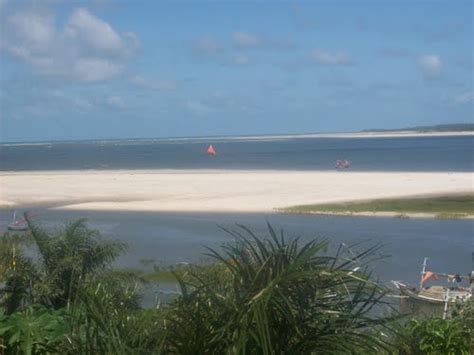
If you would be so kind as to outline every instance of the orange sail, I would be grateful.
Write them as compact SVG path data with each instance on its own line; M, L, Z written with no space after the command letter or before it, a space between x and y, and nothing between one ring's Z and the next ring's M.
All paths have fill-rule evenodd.
M207 150L207 154L213 156L215 156L217 153L212 145L209 145L208 149Z
M422 284L423 284L430 279L434 279L434 280L438 279L438 275L436 273L429 271L427 271L423 276L422 280Z

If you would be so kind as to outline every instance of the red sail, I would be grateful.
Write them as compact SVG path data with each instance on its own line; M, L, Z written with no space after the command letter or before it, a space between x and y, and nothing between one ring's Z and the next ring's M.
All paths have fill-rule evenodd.
M207 150L207 154L210 155L215 156L217 153L212 145L209 145L209 146Z

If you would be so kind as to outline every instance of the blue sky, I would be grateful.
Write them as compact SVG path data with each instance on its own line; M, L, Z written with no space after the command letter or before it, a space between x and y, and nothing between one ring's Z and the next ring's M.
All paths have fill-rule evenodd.
M261 134L350 131L372 128L387 128L473 121L473 1L465 1L144 1L62 1L58 0L28 1L0 0L0 56L1 60L0 141L29 141L34 140Z

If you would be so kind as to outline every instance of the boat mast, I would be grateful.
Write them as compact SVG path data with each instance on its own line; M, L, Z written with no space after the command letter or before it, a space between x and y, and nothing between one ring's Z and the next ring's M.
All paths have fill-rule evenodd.
M450 291L449 286L446 291L445 298L443 313L442 319L445 320L447 318L448 314L448 309L449 295Z
M425 273L427 261L429 259L426 257L425 256L422 269L421 273L420 284L420 291L423 287L423 278Z

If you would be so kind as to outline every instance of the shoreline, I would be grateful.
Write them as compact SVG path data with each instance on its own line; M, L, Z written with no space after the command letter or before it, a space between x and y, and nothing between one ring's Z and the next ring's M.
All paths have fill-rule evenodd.
M472 193L474 184L473 172L380 172L239 170L75 170L77 171L19 172L0 172L0 208L19 208L23 206L43 206L47 208L70 210L97 210L120 211L174 212L273 213L288 206L368 200L372 199Z
M396 212L333 212L320 211L316 212L293 212L281 211L277 210L276 212L281 214L290 215L309 215L332 216L355 217L368 217L385 218L387 217L405 219L445 219L449 220L453 219L458 220L470 220L474 219L474 215L461 215L445 216L435 213L420 213L408 212L404 213Z
M404 131L380 131L358 132L311 133L293 134L248 135L197 137L174 137L128 138L96 139L92 140L51 141L15 142L0 142L0 147L17 146L37 146L57 144L68 144L82 142L87 143L102 142L132 142L137 141L163 143L176 142L202 142L211 143L219 141L269 141L293 139L322 138L386 138L409 137L441 137L474 136L474 131L432 131L422 132L410 130Z
M266 169L246 169L206 168L201 169L191 168L193 169L185 168L181 169L177 168L149 168L141 169L119 168L117 169L77 169L55 170L0 170L0 177L32 175L32 176L75 175L113 175L117 174L142 175L161 175L165 174L174 175L202 175L206 174L225 175L276 174L291 174L295 175L302 174L325 174L348 175L357 174L364 175L368 174L379 175L401 175L405 174L416 175L464 175L471 174L474 184L474 171L445 171L441 170L425 171L401 171L396 170L392 171L385 171L338 169L334 168L321 170Z
M287 214L346 216L392 217L403 218L425 218L448 219L474 219L474 192L469 193L467 192L462 194L432 195L424 195L399 198L381 199L377 199L361 201L347 201L339 203L325 204L314 204L298 206L291 206L277 210L282 213Z

